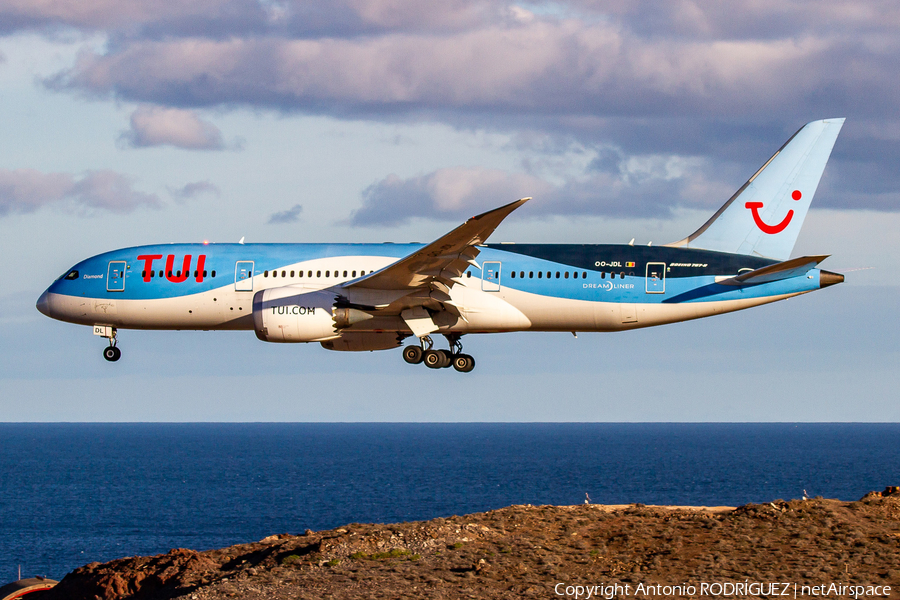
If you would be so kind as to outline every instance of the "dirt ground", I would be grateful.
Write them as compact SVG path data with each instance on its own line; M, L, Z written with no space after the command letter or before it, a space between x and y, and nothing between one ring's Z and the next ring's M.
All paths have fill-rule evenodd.
M92 563L70 573L43 599L92 600L182 598L186 600L240 599L481 598L604 598L883 597L900 598L900 496L871 493L857 503L823 499L782 501L731 508L578 505L574 506L513 506L483 513L399 524L350 524L334 530L268 537L258 542L203 552L179 549L160 556L124 558L104 564Z

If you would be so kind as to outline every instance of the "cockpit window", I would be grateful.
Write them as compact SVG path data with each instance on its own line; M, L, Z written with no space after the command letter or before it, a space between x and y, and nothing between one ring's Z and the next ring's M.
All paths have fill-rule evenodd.
M73 270L66 274L64 278L64 279L69 280L73 280L78 279L79 275L79 271L77 270Z

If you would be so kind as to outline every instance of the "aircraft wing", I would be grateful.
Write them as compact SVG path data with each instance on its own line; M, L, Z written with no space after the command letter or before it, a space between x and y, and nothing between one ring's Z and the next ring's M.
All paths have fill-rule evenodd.
M477 265L474 260L480 252L477 246L485 242L498 225L514 210L527 202L531 198L523 198L514 202L471 218L455 229L415 252L380 270L347 285L346 288L373 290L411 291L428 286L434 282L444 285L448 290L453 284L453 278L460 277L470 265Z

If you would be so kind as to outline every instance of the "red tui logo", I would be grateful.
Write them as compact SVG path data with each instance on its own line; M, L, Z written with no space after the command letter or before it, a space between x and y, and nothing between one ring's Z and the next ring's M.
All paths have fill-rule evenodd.
M790 209L784 219L779 223L775 225L770 225L764 222L760 216L759 211L763 206L763 202L747 202L744 207L751 210L754 221L761 231L767 234L776 234L781 232L788 226L792 219L794 211ZM798 190L794 190L791 196L793 200L797 201L802 198L802 193Z

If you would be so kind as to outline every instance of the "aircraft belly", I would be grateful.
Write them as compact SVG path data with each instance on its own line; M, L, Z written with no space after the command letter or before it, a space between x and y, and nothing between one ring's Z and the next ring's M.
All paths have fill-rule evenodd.
M811 290L776 295L737 299L673 304L638 304L638 319L636 323L621 328L627 329L652 326L684 321L722 314L775 302L806 293Z
M450 328L454 331L517 331L531 329L532 323L529 318L517 307L510 303L505 292L486 292L464 285L455 285L451 290L451 295L454 305L458 309L460 316Z
M253 329L252 318L252 293L240 294L221 289L197 294L161 299L86 298L51 294L51 306L56 318L75 323L89 325L100 324L133 329Z
M624 330L678 322L735 311L781 300L806 292L797 292L768 296L706 302L695 302L675 304L650 303L607 302L580 300L552 297L507 289L505 294L511 304L530 320L532 331L549 331L604 332Z
M602 331L614 329L618 320L619 308L615 303L596 302L547 296L506 288L504 294L509 304L519 310L532 325L527 329L537 331Z
M120 301L120 305L126 305L128 312L127 319L123 320L121 326L140 329L170 328L175 329L253 329L252 318L252 292L235 292L222 288L202 293L163 299Z

